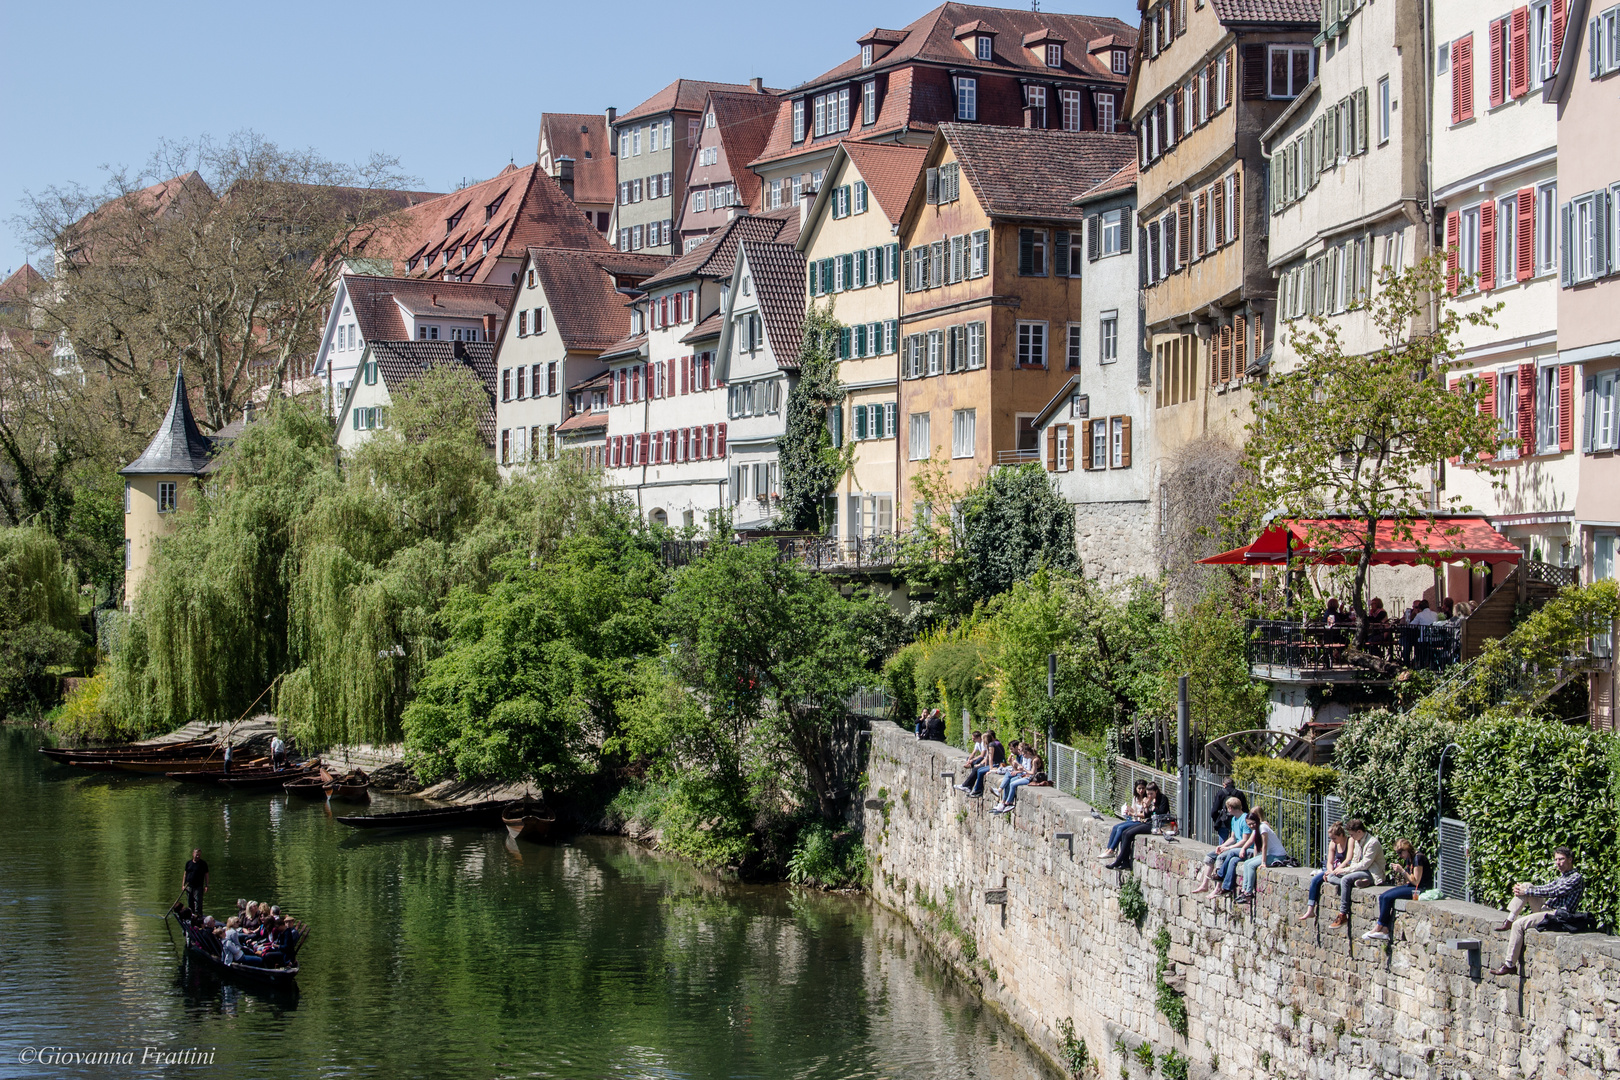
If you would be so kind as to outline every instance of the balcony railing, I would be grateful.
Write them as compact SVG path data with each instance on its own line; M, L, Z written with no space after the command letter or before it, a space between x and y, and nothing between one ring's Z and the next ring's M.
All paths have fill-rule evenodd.
M1000 450L996 452L995 464L999 466L1013 466L1039 461L1039 452L1036 448L1020 450Z
M1457 664L1461 654L1461 627L1392 625L1375 627L1359 651L1374 661L1353 662L1355 627L1330 627L1275 620L1249 620L1247 627L1247 656L1251 673L1260 678L1321 679L1332 681L1364 675L1388 677L1389 667L1437 671Z
M763 538L776 544L779 558L783 561L799 562L815 570L890 569L900 560L902 540L898 535L880 533L871 535L844 538L820 536L776 536ZM660 543L660 556L665 565L673 568L686 565L702 557L710 542L701 540L671 540Z

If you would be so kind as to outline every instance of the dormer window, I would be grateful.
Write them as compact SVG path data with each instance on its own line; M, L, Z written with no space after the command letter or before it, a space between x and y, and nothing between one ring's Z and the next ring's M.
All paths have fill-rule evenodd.
M447 235L454 230L462 219L466 208L464 207L446 220L446 231Z
M979 35L976 39L976 54L978 59L982 61L988 61L992 59L993 51L993 38L988 35Z
M861 63L862 67L870 67L874 60L874 46L871 44L864 44L861 48Z
M1045 50L1046 62L1046 66L1050 68L1061 68L1063 63L1063 46L1060 44L1047 44Z
M1120 74L1128 74L1129 65L1128 54L1126 50L1122 49L1113 49L1112 55L1111 69L1113 73Z
M491 221L498 211L504 199L504 192L502 195L498 196L493 202L486 207L486 222Z

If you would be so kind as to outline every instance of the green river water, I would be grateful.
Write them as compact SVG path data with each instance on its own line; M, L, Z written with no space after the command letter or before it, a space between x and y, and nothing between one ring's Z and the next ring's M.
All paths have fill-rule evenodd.
M42 738L30 729L0 728L0 1077L280 1077L835 1078L1053 1078L1013 1030L952 979L895 916L858 898L727 883L620 839L583 836L545 845L511 842L499 829L374 837L339 825L324 803L220 791L51 764L35 751ZM193 846L201 847L214 875L207 911L222 916L239 897L274 902L311 925L296 993L269 993L232 985L184 964L163 911L178 893L180 869ZM141 1057L190 1051L204 1061L143 1066ZM72 1064L71 1054L129 1054L130 1063ZM379 796L371 812L422 805Z

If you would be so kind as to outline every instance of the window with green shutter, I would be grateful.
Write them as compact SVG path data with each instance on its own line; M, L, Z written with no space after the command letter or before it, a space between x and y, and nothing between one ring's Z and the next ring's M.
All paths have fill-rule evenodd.
M853 411L853 435L856 440L865 440L868 436L868 429L866 408L862 406L856 406Z
M840 329L839 334L839 347L838 354L840 359L850 359L851 333L850 328L845 327Z
M812 297L820 295L819 288L819 276L820 265L818 261L811 261L808 266L808 289L809 293Z

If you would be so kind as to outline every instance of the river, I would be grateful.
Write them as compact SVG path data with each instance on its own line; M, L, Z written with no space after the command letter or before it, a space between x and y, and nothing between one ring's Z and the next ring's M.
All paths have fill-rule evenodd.
M0 1077L280 1077L831 1078L1054 1078L1018 1034L943 970L897 917L859 898L726 883L619 838L583 836L544 846L512 842L499 830L379 837L349 831L320 802L220 791L54 765L35 752L42 738L30 729L0 727ZM184 965L163 912L178 893L180 867L196 845L213 870L207 911L222 916L240 898L272 901L312 926L295 994L264 993L231 985ZM41 1047L82 1054L129 1054L131 1064L35 1063ZM141 1065L142 1055L191 1052L207 1057L199 1064ZM370 811L420 806L383 796Z

